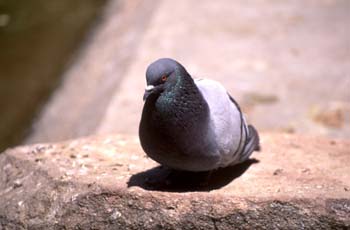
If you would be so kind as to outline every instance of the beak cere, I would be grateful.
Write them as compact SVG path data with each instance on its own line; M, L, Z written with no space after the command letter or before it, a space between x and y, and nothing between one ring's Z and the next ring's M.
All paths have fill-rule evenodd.
M150 94L151 94L153 89L154 89L154 86L152 85L147 85L145 89L145 94L144 92L143 100L145 101Z
M150 91L155 87L152 85L147 85L145 89L146 91Z

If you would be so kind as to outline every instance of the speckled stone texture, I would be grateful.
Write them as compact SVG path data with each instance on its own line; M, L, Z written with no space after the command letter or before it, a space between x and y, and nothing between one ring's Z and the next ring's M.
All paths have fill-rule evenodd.
M252 159L245 163L234 167L218 170L210 174L177 172L160 167L143 153L137 137L129 136L97 136L57 143L41 144L19 147L5 151L0 157L0 229L110 229L341 229L350 228L350 140L341 140L292 135L262 133L262 151L254 153Z

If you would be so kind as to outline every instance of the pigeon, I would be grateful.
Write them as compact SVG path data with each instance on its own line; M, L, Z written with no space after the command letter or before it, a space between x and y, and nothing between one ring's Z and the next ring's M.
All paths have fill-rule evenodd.
M146 78L147 84L143 98L144 104L139 127L139 137L142 148L149 157L162 165L172 169L192 172L211 171L216 169L235 165L246 161L254 151L260 151L259 136L257 131L252 125L248 125L239 106L219 82L207 79L193 79L183 66L175 60L168 58L161 58L150 64L146 71Z

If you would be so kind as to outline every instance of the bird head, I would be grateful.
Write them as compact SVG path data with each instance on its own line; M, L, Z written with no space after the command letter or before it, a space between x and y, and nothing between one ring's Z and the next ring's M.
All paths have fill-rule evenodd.
M166 89L176 84L177 77L183 74L188 74L184 67L181 64L174 60L169 58L162 58L157 60L149 65L146 71L146 80L147 84L143 98L145 101L151 94L158 95Z

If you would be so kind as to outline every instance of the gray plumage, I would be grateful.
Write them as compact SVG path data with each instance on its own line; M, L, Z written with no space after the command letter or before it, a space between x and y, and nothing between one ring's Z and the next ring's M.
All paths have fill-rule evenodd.
M163 58L154 62L147 68L146 75L147 86L144 96L145 102L140 123L139 134L142 147L148 156L161 164L178 170L195 171L206 171L237 164L247 160L254 150L259 150L259 135L253 126L247 125L238 105L221 84L215 81L205 79L193 80L183 66L174 60L167 58Z

